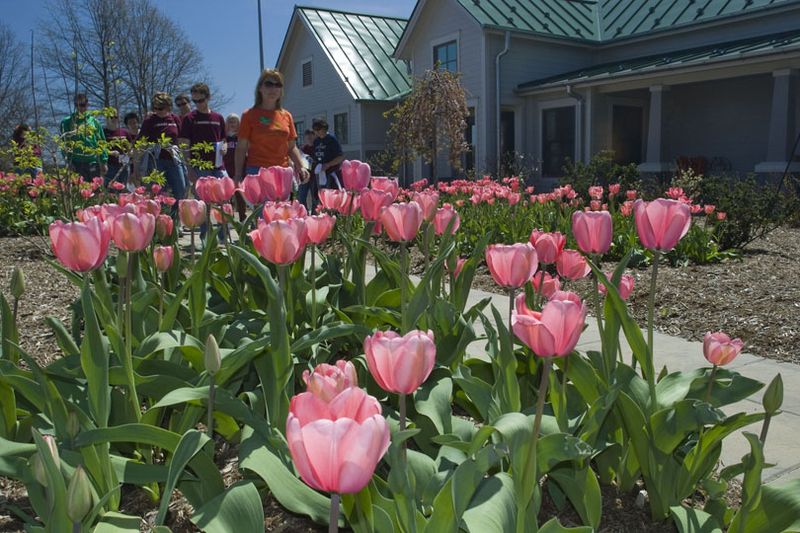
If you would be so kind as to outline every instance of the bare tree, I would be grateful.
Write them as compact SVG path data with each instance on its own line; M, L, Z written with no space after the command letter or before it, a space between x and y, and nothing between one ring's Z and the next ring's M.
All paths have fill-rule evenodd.
M7 139L16 125L27 117L32 115L29 98L30 92L28 85L30 78L30 73L26 66L27 55L23 45L17 41L13 33L9 27L0 22L0 110L0 139Z
M393 149L400 161L409 161L416 157L421 157L432 166L432 179L436 181L437 175L436 161L439 151L445 144L448 148L449 163L455 168L460 168L460 157L468 148L465 142L466 119L468 115L465 92L460 82L460 74L443 69L428 70L423 77L415 79L411 93L387 114L393 119L387 136L392 139Z

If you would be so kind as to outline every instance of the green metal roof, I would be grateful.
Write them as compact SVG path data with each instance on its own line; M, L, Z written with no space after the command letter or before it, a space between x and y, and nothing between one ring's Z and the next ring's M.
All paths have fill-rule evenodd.
M608 80L651 73L665 70L733 60L740 60L755 56L800 51L800 30L787 32L684 50L598 65L526 83L518 86L517 90L521 92L528 90L542 90L550 88Z
M482 25L505 30L519 31L592 42L605 42L695 23L707 22L726 17L752 13L771 8L800 3L798 0L457 0Z
M407 93L411 87L405 63L391 57L408 21L403 19L344 12L340 11L298 6L295 11L306 21L308 27L328 56L337 72L356 100L394 100Z

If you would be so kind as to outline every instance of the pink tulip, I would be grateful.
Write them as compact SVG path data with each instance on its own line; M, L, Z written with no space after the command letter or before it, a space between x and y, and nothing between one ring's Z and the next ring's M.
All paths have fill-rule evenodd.
M619 194L621 189L621 184L619 183L615 183L613 184L609 184L608 189L609 193L609 197L611 197L615 196Z
M604 191L602 186L590 186L588 190L590 198L594 199L595 200L599 200L603 197Z
M566 237L559 232L543 232L534 228L529 238L529 242L535 247L540 262L550 264L555 263L564 248L566 241Z
M544 279L542 279L542 273L535 273L531 280L534 291L538 293L540 292L545 298L550 299L561 287L560 279L556 276L552 276L548 273L544 272Z
M485 258L492 277L498 285L508 288L519 288L529 281L538 268L538 258L536 250L530 243L518 243L510 245L494 244L488 246L485 252Z
M144 199L135 205L137 215L138 214L149 213L153 215L154 217L158 217L161 213L161 208L160 204L156 201L151 199Z
M108 225L99 218L95 217L82 222L65 223L59 220L49 225L49 232L52 250L60 262L68 269L79 272L87 272L95 269L102 265L107 255L110 242L110 231Z
M221 209L214 207L211 210L211 218L213 222L221 224L225 222L227 219L231 219L233 215L233 206L229 203L221 205Z
M139 216L129 213L125 213L114 218L111 223L111 235L114 242L118 249L130 252L137 252L145 249L151 243L155 229L155 217L148 213Z
M357 160L346 160L342 162L340 169L344 188L349 191L355 192L359 192L363 189L369 186L371 175L371 170L369 165Z
M635 282L634 277L629 274L623 274L617 287L619 294L622 299L627 301L633 291ZM599 293L605 295L607 292L607 287L601 283L598 286ZM606 273L606 276L610 281L613 275L610 273Z
M587 254L605 254L608 250L611 244L612 239L613 223L611 215L608 211L594 211L590 212L574 211L572 217L572 231L580 250Z
M257 228L249 233L256 249L260 255L272 263L282 265L292 263L298 259L304 250L306 243L306 235L305 224L302 219L293 218L288 220L276 220L270 223L260 220Z
M396 199L399 193L399 185L397 180L389 177L372 177L370 184L371 189L390 193L392 197L392 202Z
M272 166L268 168L260 168L258 173L261 187L268 200L275 201L286 201L289 197L292 191L292 183L294 175L294 171L288 167Z
M633 201L637 199L637 194L638 194L636 190L627 190L626 193L626 199L630 201Z
M710 215L714 212L716 208L715 205L711 204L707 204L705 205L704 205L703 209L706 215Z
M286 424L286 437L293 462L304 482L315 489L340 494L355 493L364 488L371 479L378 462L388 449L390 438L389 426L382 415L379 402L360 388L351 387L344 390L329 402L325 402L309 391L292 397Z
M268 191L260 173L245 176L241 183L240 188L245 199L252 205L260 205L268 199Z
M415 202L393 204L384 208L381 213L380 220L390 240L397 242L413 240L417 234L421 226L423 219L423 212L421 207Z
M507 197L508 204L511 206L515 205L520 202L521 197L522 196L518 193L509 193Z
M307 216L307 208L296 200L289 202L275 202L269 201L264 204L262 211L262 216L266 222L271 222L277 220L288 220L294 218L303 218Z
M453 269L453 275L456 279L461 272L467 260L466 258L459 258L461 257L455 259L455 265ZM450 263L452 262L449 258L445 263L445 267L448 272L450 272L451 267Z
M329 402L340 393L347 388L359 386L355 367L351 361L339 360L333 365L323 363L316 366L313 372L306 370L302 373L302 378L307 387L307 390L325 402Z
M220 204L229 201L235 190L236 186L232 179L228 177L217 178L212 176L208 176L198 178L195 184L195 190L199 199L207 203L211 203Z
M361 213L365 221L376 221L379 219L381 210L385 207L389 206L393 201L392 193L374 189L363 189L359 195Z
M326 214L320 214L322 215L308 216L304 219L305 223L307 242L318 245L327 240L331 233L336 222L336 217Z
M724 221L727 217L727 216L726 212L718 211L716 215L717 220L720 221Z
M153 257L157 270L161 272L166 272L171 267L174 257L174 248L171 246L156 246L153 251Z
M431 372L435 363L436 355L433 332L414 330L402 336L392 331L377 331L374 335L366 337L364 341L364 350L369 370L379 386L386 391L401 394L412 394L427 379Z
M544 306L541 312L532 311L527 307L524 294L520 294L516 300L516 308L512 313L512 327L514 334L538 356L543 357L561 357L572 353L579 339L585 323L587 309L575 293L558 291L552 297Z
M726 365L736 358L743 348L744 344L742 340L738 338L732 340L728 335L720 331L715 333L707 332L704 337L703 350L705 358L712 364L718 366Z
M174 223L173 218L166 214L159 214L156 219L156 233L159 239L163 240L168 238L172 235L174 227Z
M585 257L581 253L576 250L564 250L557 260L556 265L558 273L561 277L573 281L586 277L592 269L588 264Z
M433 222L436 235L443 235L452 221L452 226L450 229L450 233L454 235L460 226L460 216L453 208L451 204L445 203L442 208L436 210Z
M126 213L135 214L136 210L135 204L131 203L124 204L123 202L119 204L103 204L101 207L99 217L110 224L116 216Z
M439 194L432 191L421 191L413 194L412 200L419 204L423 211L424 220L431 222L435 215L439 200Z
M640 241L644 247L651 250L668 251L674 248L683 236L688 232L691 222L691 212L687 204L676 201L661 198L648 202L637 200L634 205L634 216Z
M179 217L183 225L192 228L198 227L205 222L206 216L206 205L204 201L191 199L183 199L178 201L178 207Z
M350 200L350 196L345 190L335 189L321 189L319 192L320 203L324 209L340 212L342 211Z

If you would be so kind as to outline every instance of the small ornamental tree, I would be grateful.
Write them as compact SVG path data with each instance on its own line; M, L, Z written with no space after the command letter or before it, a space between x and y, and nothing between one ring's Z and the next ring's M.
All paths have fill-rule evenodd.
M423 77L414 79L412 90L406 98L386 114L393 120L388 132L393 152L397 155L396 163L410 161L417 157L422 157L424 161L432 165L432 178L435 182L437 175L436 160L440 149L447 145L449 149L449 162L454 168L461 169L460 156L469 149L465 141L466 120L468 115L465 91L460 82L460 74L437 68L426 71Z

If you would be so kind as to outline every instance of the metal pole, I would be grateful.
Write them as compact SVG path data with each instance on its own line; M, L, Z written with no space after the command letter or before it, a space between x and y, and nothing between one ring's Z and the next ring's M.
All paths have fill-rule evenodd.
M34 32L35 31L31 30L31 62L31 89L34 112L34 119L35 129L38 130L39 126L39 116L38 109L36 101L35 78L34 73Z
M258 21L259 41L260 63L260 71L264 71L264 62L263 39L262 17L261 8L261 0L258 0Z

